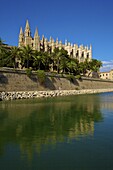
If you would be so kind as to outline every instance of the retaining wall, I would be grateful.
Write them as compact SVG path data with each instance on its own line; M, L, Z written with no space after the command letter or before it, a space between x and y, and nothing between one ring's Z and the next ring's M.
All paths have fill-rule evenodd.
M113 81L109 81L96 79L86 78L84 77L80 80L73 79L75 80L73 81L71 81L64 77L63 78L57 75L56 75L53 77L49 76L51 75L46 76L46 79L44 84L40 84L39 82L36 74L32 74L31 77L28 77L25 72L26 71L19 71L5 70L0 70L0 91L3 92L3 91L6 92L23 91L40 91L57 90L68 90L85 89L104 89L113 88Z

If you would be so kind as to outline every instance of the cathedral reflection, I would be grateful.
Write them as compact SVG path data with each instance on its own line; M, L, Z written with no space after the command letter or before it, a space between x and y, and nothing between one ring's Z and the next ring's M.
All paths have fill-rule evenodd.
M50 146L56 145L57 142L71 141L72 139L76 140L80 137L93 136L94 130L94 123L103 120L100 110L99 96L93 95L80 95L82 96L63 97L48 99L35 100L23 101L17 101L2 103L0 106L0 134L1 138L0 143L0 154L3 154L3 149L5 145L10 143L16 144L20 146L21 153L27 153L28 157L31 158L34 151L40 153L44 146Z

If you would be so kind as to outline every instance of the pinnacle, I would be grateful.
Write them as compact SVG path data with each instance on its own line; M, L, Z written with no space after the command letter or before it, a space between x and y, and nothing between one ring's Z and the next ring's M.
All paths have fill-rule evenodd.
M34 36L35 37L39 36L38 35L38 28L36 28Z
M22 26L20 29L20 33L22 36L23 33Z
M29 23L27 19L26 24L26 28L24 29L30 29Z

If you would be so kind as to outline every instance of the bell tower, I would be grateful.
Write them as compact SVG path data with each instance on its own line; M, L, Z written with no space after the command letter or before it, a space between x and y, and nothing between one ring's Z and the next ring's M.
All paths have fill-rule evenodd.
M27 46L28 44L31 48L33 45L32 44L32 40L30 28L28 20L27 19L26 23L24 35L25 37L25 41L24 45Z

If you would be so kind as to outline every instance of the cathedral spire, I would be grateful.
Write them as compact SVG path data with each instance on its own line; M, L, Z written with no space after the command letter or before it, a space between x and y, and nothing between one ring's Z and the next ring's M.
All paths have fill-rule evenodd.
M19 47L23 46L24 40L24 34L21 26L20 30L19 39L19 46L18 44Z
M27 19L25 29L25 37L30 37L31 35L31 33L29 23Z
M34 36L35 37L33 38L38 37L38 28L36 28Z
M21 26L20 31L20 35L23 35L23 31Z
M92 45L90 43L90 50L92 50Z
M26 21L26 25L25 29L29 29L30 31L30 28L28 20Z

